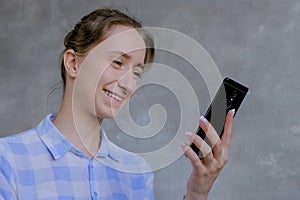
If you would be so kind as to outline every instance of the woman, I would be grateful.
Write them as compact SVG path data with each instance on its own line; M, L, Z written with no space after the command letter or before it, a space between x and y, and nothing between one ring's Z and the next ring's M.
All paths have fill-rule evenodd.
M154 48L152 39L147 33L139 29L141 25L135 20L117 10L109 9L99 9L84 17L65 38L65 49L63 53L61 65L61 72L64 88L64 97L58 113L49 115L35 128L0 140L0 199L154 199L153 192L153 173L144 171L149 168L143 159L114 145L108 140L104 129L98 130L104 118L112 118L117 111L126 103L135 92L137 80L144 69L144 64L152 62L154 55ZM226 118L224 134L221 140L204 117L199 122L213 145L213 150L199 137L187 132L187 138L198 146L205 156L201 161L188 145L182 145L183 150L192 163L193 170L187 183L185 199L207 199L208 194L217 176L228 159L228 153L231 137L231 130L234 111L230 111ZM90 87L96 83L96 89L91 91ZM93 118L97 121L96 130Z

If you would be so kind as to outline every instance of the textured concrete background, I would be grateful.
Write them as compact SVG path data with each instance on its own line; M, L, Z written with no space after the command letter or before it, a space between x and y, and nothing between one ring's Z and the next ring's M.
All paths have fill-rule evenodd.
M215 61L223 76L229 76L241 81L250 87L250 92L235 121L230 160L219 177L210 195L210 199L273 199L300 199L300 175L300 124L299 120L300 90L300 55L300 2L296 0L283 1L279 0L191 0L187 1L171 0L131 1L127 0L117 1L97 1L53 0L49 1L31 0L22 1L12 0L8 1L0 0L0 126L0 136L10 135L35 126L47 113L56 111L62 94L59 85L59 57L63 47L63 39L66 34L82 16L101 6L113 6L140 18L145 26L156 26L174 29L189 35L203 45ZM178 103L166 89L150 87L143 92L138 92L139 98L143 99L144 110L131 108L133 115L143 123L148 123L147 109L155 102L165 106L169 117L160 138L153 142L145 141L135 142L127 136L116 134L110 136L114 142L122 144L124 148L134 146L138 149L147 144L147 148L155 148L165 144L172 138L172 131L178 127ZM184 156L168 167L155 172L155 195L157 199L181 199L185 189L185 183L191 170L190 165ZM199 91L203 109L208 105L209 99L201 78L194 80L192 75L187 72L186 76L191 78L191 82ZM170 55L157 57L167 64L174 65L181 63ZM106 121L107 130L116 130L112 121Z

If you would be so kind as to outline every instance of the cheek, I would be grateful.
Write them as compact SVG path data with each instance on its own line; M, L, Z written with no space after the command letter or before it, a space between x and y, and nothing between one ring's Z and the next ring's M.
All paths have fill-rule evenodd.
M137 88L137 83L135 82L131 93L130 97L131 99L132 95L133 97L136 92Z
M114 76L111 69L106 69L100 76L98 82L98 89L103 87L105 85L110 83L114 81L114 79L113 81Z
M135 95L136 91L136 86L134 89L130 91L131 92L127 94L125 101L123 101L123 104L125 104L129 102L131 98Z

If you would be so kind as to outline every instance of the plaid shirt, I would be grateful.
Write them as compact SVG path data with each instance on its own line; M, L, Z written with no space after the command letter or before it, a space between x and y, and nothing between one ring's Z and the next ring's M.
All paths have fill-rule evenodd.
M146 199L154 199L153 190L153 180L154 176L146 162L140 157L132 153L126 151L118 147L109 141L103 129L102 131L101 147L94 159L91 160L86 156L63 136L55 127L51 121L54 115L48 115L37 127L19 134L0 139L0 199L8 200L13 199L25 199L32 200L37 199L58 200L68 200L73 199L80 200L95 199L116 200L135 199L139 200Z

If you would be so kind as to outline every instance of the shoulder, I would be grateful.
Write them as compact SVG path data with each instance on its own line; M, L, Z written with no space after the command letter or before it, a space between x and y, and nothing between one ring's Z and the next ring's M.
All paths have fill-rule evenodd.
M34 141L36 138L34 129L31 129L17 134L0 138L0 170L7 180L11 180L13 172L13 168L17 166L17 162L16 159L21 157L19 156L27 154L28 150L27 151L30 142L28 141Z
M27 147L29 147L36 143L40 142L40 139L37 133L35 128L32 128L32 129L18 133L14 135L8 136L1 138L0 139L0 154L4 154L2 153L4 152L18 153L26 151Z
M41 153L45 152L45 146L41 137L41 134L44 134L48 132L47 122L50 121L50 116L51 118L52 114L50 114L45 118L35 127L25 131L9 136L1 138L0 139L0 154L4 152L5 152L9 155L38 155Z

